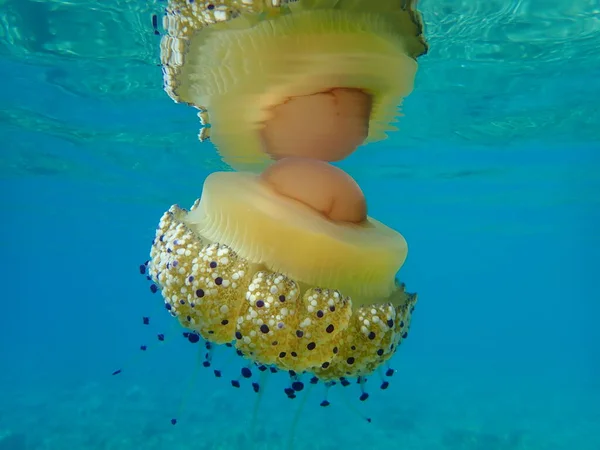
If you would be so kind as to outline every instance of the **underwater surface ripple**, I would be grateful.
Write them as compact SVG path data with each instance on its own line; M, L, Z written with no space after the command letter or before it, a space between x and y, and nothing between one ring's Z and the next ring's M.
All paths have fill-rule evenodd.
M332 409L318 408L319 392L311 392L298 426L296 449L383 448L462 450L600 450L600 352L598 258L600 251L600 6L596 0L450 1L423 0L420 5L432 51L420 61L415 90L407 100L396 132L387 141L362 149L342 164L362 185L374 216L405 234L411 250L401 276L420 293L411 335L392 362L396 372L387 391L373 390L368 403L356 404L355 391L333 394ZM297 406L284 397L280 380L273 380L258 411L259 433L252 439L247 435L255 394L233 388L202 368L195 376L197 351L182 339L150 350L124 368L123 378L109 376L158 331L178 334L137 269L147 258L157 219L173 202L188 207L199 195L206 175L227 168L208 144L197 143L198 122L192 110L172 102L164 93L151 14L159 14L164 2L135 0L77 1L0 0L0 184L3 314L0 319L0 450L49 449L280 449L286 441ZM177 428L168 422L186 398ZM240 363L230 357L223 370L238 371ZM152 331L141 324L142 315L152 317Z

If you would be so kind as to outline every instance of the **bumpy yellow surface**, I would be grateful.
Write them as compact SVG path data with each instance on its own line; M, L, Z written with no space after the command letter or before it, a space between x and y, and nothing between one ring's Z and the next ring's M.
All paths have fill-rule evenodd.
M324 380L367 375L375 370L392 355L408 331L412 311L417 300L416 294L405 294L403 285L399 285L393 295L394 303L383 303L353 308L351 299L334 289L306 286L281 274L269 271L238 256L234 250L224 245L208 242L185 225L184 220L188 212L174 205L161 219L151 251L151 259L148 265L149 273L163 295L167 309L184 327L196 331L207 340L218 344L235 341L235 346L248 358L258 363L298 372L309 371Z

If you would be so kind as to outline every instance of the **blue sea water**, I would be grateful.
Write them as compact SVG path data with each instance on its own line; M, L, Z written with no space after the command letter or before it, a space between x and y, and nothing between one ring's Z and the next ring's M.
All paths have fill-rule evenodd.
M420 294L410 334L391 363L396 372L387 391L381 391L376 377L368 382L369 401L360 403L358 386L332 390L331 408L318 407L323 394L319 386L291 401L283 395L284 378L270 377L260 405L247 383L239 390L228 384L243 363L224 349L215 355L225 377L217 380L209 369L197 368L198 348L186 342L137 268L146 260L159 217L174 202L188 207L198 196L208 173L225 167L209 143L197 143L197 121L193 109L173 103L162 90L157 41L149 20L163 5L139 0L82 1L4 0L0 2L0 239L3 312L0 325L0 450L45 449L283 449L288 445L298 410L294 449L334 449L399 448L407 450L600 450L600 260L600 6L596 0L421 1L431 52L421 60L414 93L407 99L398 131L384 142L363 148L343 164L364 189L373 216L403 233L411 248L400 278ZM170 337L162 346L155 342L158 331ZM150 327L142 324L142 315L151 317Z

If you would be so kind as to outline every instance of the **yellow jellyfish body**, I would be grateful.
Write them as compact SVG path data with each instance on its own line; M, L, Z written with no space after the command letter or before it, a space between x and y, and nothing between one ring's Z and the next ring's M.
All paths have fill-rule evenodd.
M355 227L333 223L301 203L273 192L258 176L248 173L214 173L206 180L202 196L188 212L174 205L161 219L152 248L149 273L163 294L166 308L187 328L195 331L213 343L233 343L245 356L259 364L300 372L308 371L325 380L370 374L391 356L409 330L411 314L417 299L415 294L407 294L394 277L406 257L406 243L400 234L369 218L364 224Z
M272 116L272 108L292 98L307 96L337 88L359 89L370 96L372 102L366 143L384 139L387 132L392 131L403 99L412 91L417 67L416 58L427 51L427 45L422 36L423 25L419 14L414 8L414 1L380 0L302 0L297 2L279 1L204 1L170 0L164 22L167 33L160 42L166 92L176 101L187 103L200 109L199 116L203 127L200 134L201 140L210 137L226 163L238 170L260 171L272 160L263 150L260 131ZM316 126L307 117L305 127Z
M417 296L406 292L395 276L407 257L407 244L402 235L367 215L366 202L357 184L341 171L326 163L343 159L360 144L383 139L393 128L402 100L412 91L417 66L416 58L427 51L421 19L411 0L233 0L207 1L169 0L164 21L165 35L160 42L165 88L173 100L197 107L202 126L200 139L210 138L227 164L241 172L214 173L206 179L201 198L188 210L173 205L162 217L152 247L148 270L169 311L186 328L217 344L234 344L238 351L253 362L299 373L308 371L326 382L371 374L392 356L408 332Z

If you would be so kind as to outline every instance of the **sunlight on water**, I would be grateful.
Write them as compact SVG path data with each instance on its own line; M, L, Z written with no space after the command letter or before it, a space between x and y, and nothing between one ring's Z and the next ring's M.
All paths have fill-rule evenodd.
M557 145L587 145L600 140L600 111L593 93L600 94L600 8L594 0L552 2L539 0L474 2L424 0L420 5L431 47L430 54L422 58L415 93L406 100L405 114L399 125L401 133L391 136L393 144L411 149L423 149L439 144L477 149L483 147L516 148L527 144L549 147ZM5 77L17 74L17 90L25 94L31 83L44 83L53 96L68 95L75 101L96 102L100 108L117 103L139 117L136 125L94 123L72 110L59 114L39 99L3 93L1 119L16 130L41 130L48 135L83 143L91 141L107 145L136 143L157 152L175 142L181 143L175 151L199 150L191 132L196 123L192 112L182 107L174 108L162 91L158 54L158 40L152 25L152 14L161 14L161 2L115 1L98 3L19 0L4 0L0 22L0 53L5 61L0 70ZM152 99L163 103L160 119L138 113ZM45 171L62 170L56 166L70 167L71 161L53 162L50 157L39 170ZM26 162L9 158L2 166L28 171ZM218 167L217 161L205 150L209 160Z

